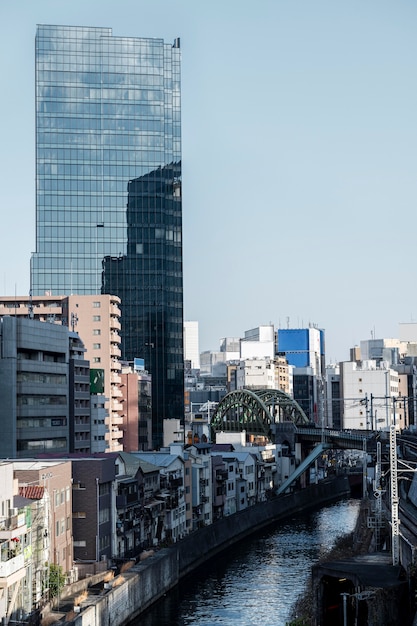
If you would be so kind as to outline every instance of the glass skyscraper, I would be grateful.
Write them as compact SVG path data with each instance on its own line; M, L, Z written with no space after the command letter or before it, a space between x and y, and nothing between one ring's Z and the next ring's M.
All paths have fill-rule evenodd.
M179 38L171 46L160 39L114 37L110 28L71 27L40 25L36 35L36 252L32 255L31 285L32 295L109 293L122 299L122 357L127 361L142 356L153 377L153 437L155 446L162 445L162 419L183 417L183 324L180 57Z

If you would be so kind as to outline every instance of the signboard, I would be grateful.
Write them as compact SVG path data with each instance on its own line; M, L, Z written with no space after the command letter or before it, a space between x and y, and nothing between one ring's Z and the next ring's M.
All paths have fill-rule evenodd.
M104 369L90 369L90 393L95 394L100 394L104 393Z

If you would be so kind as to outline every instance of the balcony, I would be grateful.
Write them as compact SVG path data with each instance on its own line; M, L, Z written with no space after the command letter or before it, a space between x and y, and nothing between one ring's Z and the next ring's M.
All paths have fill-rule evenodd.
M183 478L181 477L177 477L179 478L171 478L168 483L168 487L172 489L175 489L183 486Z
M10 585L24 577L26 573L26 570L24 564L24 554L20 554L6 561L0 561L0 588L8 587Z
M119 317L112 316L110 319L110 328L113 329L117 330L121 330L121 324L118 318Z
M216 474L216 480L220 482L226 481L228 477L228 473L227 470L225 471L218 471Z
M110 305L110 314L115 316L118 318L120 318L121 314L121 310L118 305L113 302Z
M4 519L0 520L0 540L9 540L18 535L22 535L27 533L27 529L24 512L18 515L14 515L9 518Z

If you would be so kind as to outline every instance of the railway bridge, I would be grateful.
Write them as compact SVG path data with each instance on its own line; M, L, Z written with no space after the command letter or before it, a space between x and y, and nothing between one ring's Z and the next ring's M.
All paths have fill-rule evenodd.
M279 390L263 389L255 390L243 389L230 392L220 402L211 418L211 440L215 441L217 432L246 432L246 436L284 445L301 460L296 470L279 489L278 493L283 493L328 449L354 449L370 452L376 451L376 443L383 435L379 432L361 430L355 431L341 431L319 427L310 421L299 404L287 394Z

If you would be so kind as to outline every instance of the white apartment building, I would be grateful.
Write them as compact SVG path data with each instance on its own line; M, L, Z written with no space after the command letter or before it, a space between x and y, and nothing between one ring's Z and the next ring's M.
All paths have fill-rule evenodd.
M228 337L220 339L220 347L219 351L205 351L200 354L200 375L221 376L226 376L226 364L231 361L236 361L240 359L240 338Z
M191 362L191 368L196 370L200 369L199 337L199 328L198 321L184 321L184 359Z
M386 362L381 362L378 367L376 361L370 360L359 364L355 362L341 362L340 367L340 386L342 408L341 425L343 429L366 429L387 430L394 422L398 428L403 420L403 410L397 400L399 396L399 375L395 370L390 368Z
M273 325L263 325L253 329L245 331L244 338L241 339L240 344L240 359L255 358L266 358L273 359L275 355L275 331Z
M293 385L292 384L292 367L288 365L285 357L279 356L272 359L268 357L249 358L242 360L236 368L236 388L241 389L245 388L250 389L276 389L288 394L292 394Z
M269 358L249 358L242 360L236 370L236 385L237 389L276 389L276 374L274 361Z
M193 521L193 531L203 526L212 524L212 467L210 451L212 445L199 443L200 444L194 444L188 448L188 452L191 459L192 467L192 499Z

